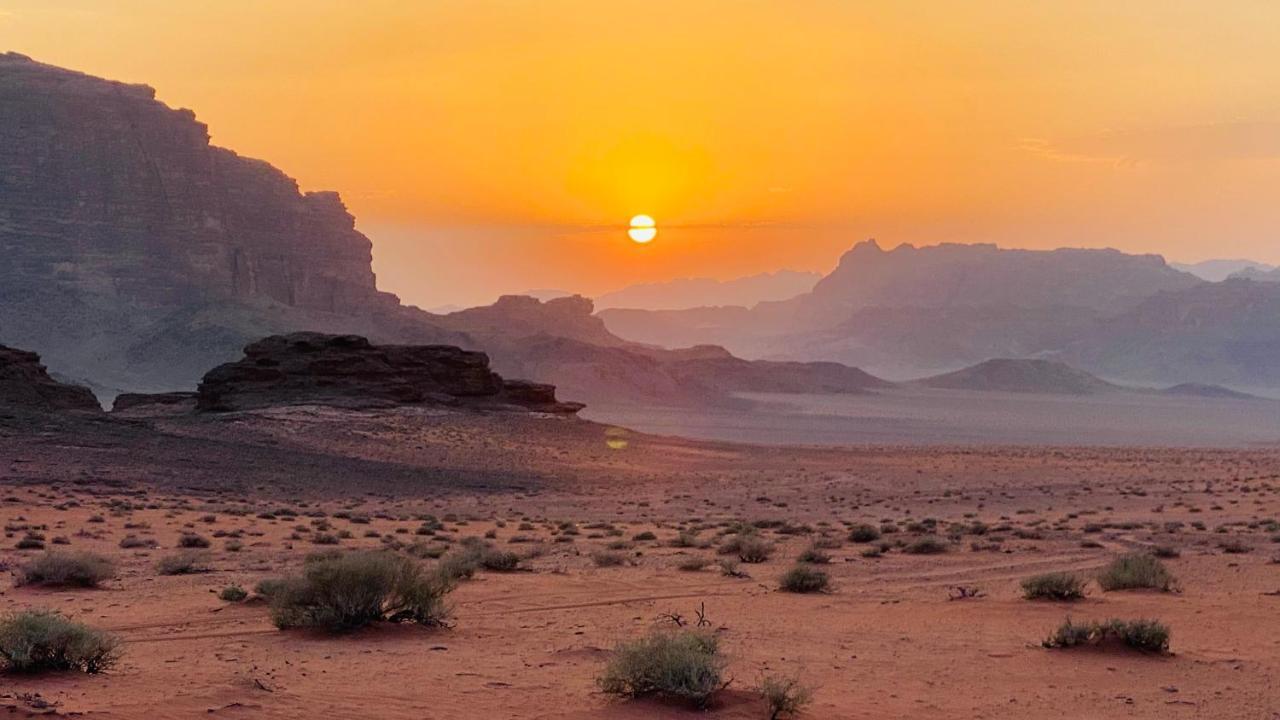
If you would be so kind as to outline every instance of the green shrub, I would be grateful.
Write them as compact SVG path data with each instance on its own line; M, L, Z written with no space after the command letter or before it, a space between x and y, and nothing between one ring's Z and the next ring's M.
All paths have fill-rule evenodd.
M848 537L849 541L857 543L864 543L873 542L881 538L881 531L874 526L867 524L860 524L851 528Z
M770 720L777 720L784 715L791 716L797 715L801 709L812 701L812 692L797 679L791 678L781 678L769 676L763 679L757 691L766 702L770 715Z
M75 670L95 674L112 667L119 659L120 643L115 637L70 620L56 612L31 610L11 614L0 620L0 668L12 672L31 672Z
M1068 601L1082 599L1084 595L1085 581L1073 573L1056 572L1033 576L1022 581L1021 585L1026 599L1041 599L1059 601Z
M809 593L822 592L828 590L830 586L830 580L827 573L804 563L800 563L788 570L780 579L780 586L782 590L795 593Z
M798 556L797 560L802 563L815 564L829 564L831 561L831 556L816 546L810 546Z
M747 563L761 563L767 561L773 552L773 545L760 537L748 536L740 539L736 553L740 561Z
M354 553L305 565L300 575L284 579L270 594L272 620L278 628L315 627L337 632L355 629L378 621L409 622L433 626L445 626L449 613L444 598L452 588L452 582L438 573L426 573L415 561L387 552L372 551Z
M938 537L930 536L926 536L918 539L903 548L903 553L920 555L924 554L941 554L947 552L948 548L947 543Z
M22 566L17 579L18 585L39 585L49 587L95 587L114 576L115 570L111 561L102 556L86 552L66 552L50 551Z
M1045 648L1067 648L1116 644L1143 651L1163 653L1168 651L1170 632L1166 625L1154 620L1120 620L1114 619L1101 622L1074 623L1068 618L1053 634L1042 643Z
M232 585L223 589L219 594L220 599L227 602L240 602L248 598L248 593L242 588L236 585Z
M1097 579L1100 586L1106 591L1137 589L1153 589L1165 592L1175 590L1176 580L1160 560L1151 555L1143 553L1132 553L1117 558L1100 573Z
M208 564L208 554L203 552L194 550L187 550L162 558L157 564L157 572L165 576L195 574L211 572L212 568Z
M719 651L717 639L710 633L686 630L675 632L656 632L645 638L621 645L615 650L597 683L606 694L628 697L656 696L687 701L700 708L705 707L714 693L723 687L722 676L726 663Z

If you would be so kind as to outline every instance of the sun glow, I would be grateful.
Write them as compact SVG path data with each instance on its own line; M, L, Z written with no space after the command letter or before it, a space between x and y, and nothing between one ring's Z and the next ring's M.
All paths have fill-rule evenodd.
M629 237L636 243L643 244L650 242L656 237L656 225L654 219L648 215L640 214L632 217L630 221L630 228L628 232Z

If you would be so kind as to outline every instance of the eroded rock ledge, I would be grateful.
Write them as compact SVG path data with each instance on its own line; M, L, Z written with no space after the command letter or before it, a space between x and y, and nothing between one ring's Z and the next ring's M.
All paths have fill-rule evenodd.
M218 366L206 374L198 389L197 406L200 411L230 411L295 404L322 404L349 407L382 407L410 404L427 404L574 414L584 405L556 400L554 386L517 380L507 381L491 370L487 354L445 345L375 345L359 335L335 335L306 332L271 336L246 346L244 359Z

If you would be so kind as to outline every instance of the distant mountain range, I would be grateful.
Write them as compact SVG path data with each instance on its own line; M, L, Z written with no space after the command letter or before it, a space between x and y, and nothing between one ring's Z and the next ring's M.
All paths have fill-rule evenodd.
M1195 263L1170 263L1171 267L1194 275L1207 281L1216 282L1224 280L1231 276L1250 270L1272 270L1274 266L1263 263L1245 259L1212 259Z
M784 300L809 292L822 277L819 273L780 270L731 280L723 281L706 278L691 278L677 279L666 282L635 285L599 296L594 300L598 309L622 308L652 310L676 310L705 307L728 306L752 306L761 302Z

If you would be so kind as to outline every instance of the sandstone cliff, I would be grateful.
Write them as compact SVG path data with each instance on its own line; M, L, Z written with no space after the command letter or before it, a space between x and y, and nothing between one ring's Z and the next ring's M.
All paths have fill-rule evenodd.
M36 353L0 346L0 409L14 409L41 412L70 411L97 413L101 412L101 408L91 391L85 387L58 382L49 375Z

